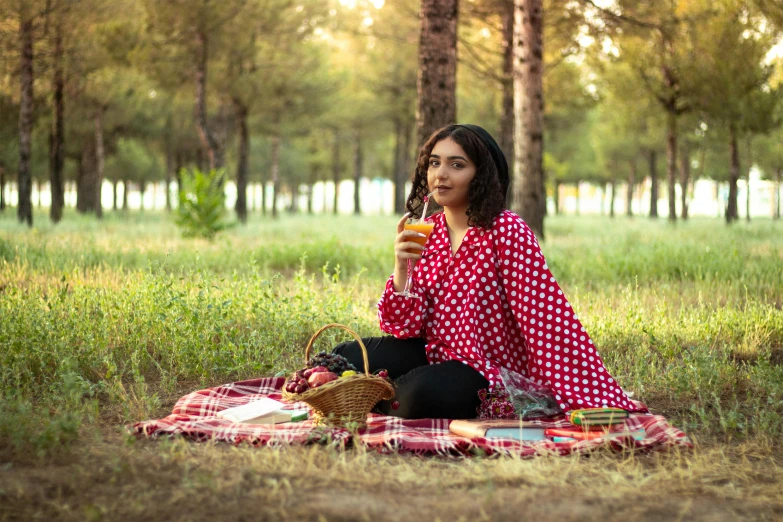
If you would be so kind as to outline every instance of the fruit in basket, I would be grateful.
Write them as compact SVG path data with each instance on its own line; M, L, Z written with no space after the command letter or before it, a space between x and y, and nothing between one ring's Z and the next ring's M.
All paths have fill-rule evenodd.
M308 366L312 368L321 366L326 367L329 371L337 374L338 375L347 370L358 370L346 358L338 354L323 352L319 352L308 361Z
M303 370L300 370L291 375L284 385L285 391L289 393L302 393L308 390L310 387L305 377L303 377Z
M313 388L317 387L328 382L335 380L338 378L337 374L330 372L319 372L317 373L313 373L308 380L308 384Z
M348 377L350 376L357 375L357 372L353 370L346 370L339 376L342 378Z
M377 372L377 376L383 378L383 379L387 379L388 377L388 371L386 370L381 370Z

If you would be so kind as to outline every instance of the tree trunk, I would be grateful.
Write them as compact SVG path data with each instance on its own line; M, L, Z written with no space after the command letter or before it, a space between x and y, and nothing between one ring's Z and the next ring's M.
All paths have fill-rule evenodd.
M165 189L165 208L168 213L172 210L170 190L170 186L173 177L174 161L174 156L170 139L166 139L166 156L165 177L164 181Z
M95 158L96 162L95 167L96 184L94 197L95 201L94 207L97 218L102 218L102 203L101 198L102 188L102 184L104 177L104 145L102 119L103 109L99 109L96 113L94 119L95 143Z
M509 165L509 172L514 172L513 165L514 161L514 1L505 1L501 3L501 15L503 36L502 99L502 108L500 120L500 129L498 143L506 158ZM510 209L513 202L513 177L506 194L506 206ZM556 213L560 212L556 207ZM559 196L555 195L556 201Z
M97 175L96 170L96 142L93 135L93 139L86 139L84 143L78 165L77 184L77 196L76 209L80 214L95 212L95 206L97 199L96 195L98 191Z
M118 209L118 187L119 179L115 178L112 182L112 210L116 212Z
M411 143L414 136L414 131L415 121L409 120L403 123L403 132L401 164L402 172L403 207L402 213L404 213L405 206L404 202L407 198L405 194L405 182L412 178L412 173L414 169L412 162L415 161L411 154Z
M6 172L4 167L0 164L0 212L4 211L6 206L5 194L6 176Z
M420 37L418 59L416 124L417 147L421 146L432 133L441 127L456 122L456 92L457 38L458 0L422 0L420 8Z
M248 108L235 97L233 100L239 131L239 147L237 161L237 170L236 179L237 197L235 207L236 212L240 222L247 223L247 191L248 169L248 161L250 141L247 122L248 114Z
M261 189L261 210L262 216L266 216L267 210L267 176L265 172L262 176Z
M363 172L362 173L363 164L361 138L361 131L357 131L356 135L354 159L354 215L361 215L360 194L360 185Z
M176 153L174 161L174 177L176 181L177 185L177 203L179 203L179 199L183 189L182 180L182 175L181 171L183 167L183 159L181 153Z
M326 181L324 181L324 188L322 194L322 205L323 207L322 214L326 214L327 212L327 207L328 201L326 189Z
M130 189L130 181L126 179L123 182L123 189L122 208L123 212L128 211L128 196Z
M140 203L140 212L144 212L145 208L144 201L146 190L146 182L145 180L141 180L139 181Z
M55 26L54 45L54 53L52 59L52 64L54 68L52 89L53 93L53 119L50 137L50 191L51 195L50 218L52 222L56 224L61 220L64 206L64 182L63 178L64 156L64 94L63 54L62 37L62 14L58 14Z
M633 194L635 183L637 164L635 157L634 159L630 161L630 170L627 183L626 202L626 215L629 217L633 217L633 210L632 206L633 202Z
M514 49L514 93L515 133L514 178L515 182L513 207L540 240L544 240L544 215L545 203L543 157L543 91L542 80L543 52L542 41L543 15L542 0L515 0Z
M615 215L615 210L616 188L616 179L613 177L609 183L611 191L610 195L609 212L609 216L614 219Z
M651 180L650 209L649 216L652 218L658 218L658 213L657 203L658 201L658 187L657 164L657 152L650 149L648 158L649 166L649 173Z
M730 224L734 221L739 219L738 210L738 189L737 185L740 172L740 165L735 123L731 123L729 127L730 168L729 177L729 198L726 213L726 222Z
M680 152L680 161L681 167L680 171L681 201L681 216L683 220L687 220L689 216L688 211L689 204L688 201L688 189L690 181L690 150L686 144L684 144Z
M668 209L669 207L668 220L671 222L677 222L676 203L676 189L677 167L676 163L677 155L677 115L672 112L667 112L667 132L666 139L667 143L666 152L667 157Z
M339 183L341 177L340 160L339 131L335 130L334 132L333 151L333 159L332 163L334 188L333 209L333 214L337 216L338 212Z
M751 222L751 200L750 179L750 175L753 164L752 143L752 135L749 131L746 136L746 153L747 157L746 182L746 221Z
M405 183L408 179L408 175L403 166L405 163L405 157L408 153L407 148L402 144L406 141L403 134L408 131L400 118L395 118L394 122L395 132L395 147L393 167L394 195L394 212L398 215L405 213L405 205L406 201L405 188Z
M291 202L288 209L289 213L294 214L298 213L299 209L299 205L298 201L300 192L299 183L294 181L290 184L291 196Z
M580 215L580 184L578 181L575 185L576 191L575 204L576 202L575 209L575 213L576 215Z
M555 214L559 216L561 212L560 203L560 192L561 182L555 179L554 186L554 196Z
M312 215L314 213L313 208L314 186L318 179L320 170L318 165L313 164L311 165L310 176L308 185L307 200L307 211L308 215Z
M19 71L20 79L19 141L18 180L18 201L17 210L18 220L32 226L33 220L31 195L32 189L31 156L31 138L34 114L33 79L33 18L24 16L29 8L22 7L22 14L20 18L20 67Z
M197 30L195 39L196 65L194 69L195 95L194 115L199 138L203 149L207 156L210 169L221 169L224 165L224 160L221 148L214 134L210 129L207 120L206 91L207 87L208 57L209 40L206 32L202 30Z
M202 172L206 172L209 170L209 166L207 156L200 147L196 151L195 158L195 162L197 166Z
M280 136L276 135L272 137L271 166L271 175L273 187L272 204L272 218L275 219L278 217L278 201L280 188L279 171L279 158L281 142Z

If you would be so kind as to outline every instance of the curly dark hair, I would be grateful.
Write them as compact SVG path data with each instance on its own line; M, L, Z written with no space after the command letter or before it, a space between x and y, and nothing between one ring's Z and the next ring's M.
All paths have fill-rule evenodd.
M488 148L480 138L472 131L459 125L448 125L434 132L420 149L415 170L412 175L412 188L406 203L407 210L414 216L421 214L423 203L423 199L429 192L427 182L427 174L430 156L435 145L443 139L450 138L460 145L476 167L476 172L469 186L469 198L467 212L469 226L476 226L487 229L491 228L492 222L506 207L506 192L509 185L501 182L497 167ZM431 198L428 208L438 209L439 205Z

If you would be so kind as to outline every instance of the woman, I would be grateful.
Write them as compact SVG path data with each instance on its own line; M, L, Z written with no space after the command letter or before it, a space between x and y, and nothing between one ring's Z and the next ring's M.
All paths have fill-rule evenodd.
M634 411L636 407L609 374L591 341L549 270L532 231L516 214L504 209L509 180L507 161L496 142L483 128L473 125L450 125L436 131L421 148L407 205L409 212L398 224L395 245L395 269L378 304L381 329L392 336L365 339L371 370L387 369L397 391L393 401L381 401L375 411L404 418L475 418L484 398L505 396L499 372L501 367L514 371L548 388L563 410L608 406ZM408 215L420 215L422 201L429 192L443 211L426 218L436 224L424 247L410 240L417 232L402 229ZM363 366L359 345L355 341L339 345L334 349L358 367ZM404 287L408 259L416 262L413 274L413 290L421 299L395 295Z

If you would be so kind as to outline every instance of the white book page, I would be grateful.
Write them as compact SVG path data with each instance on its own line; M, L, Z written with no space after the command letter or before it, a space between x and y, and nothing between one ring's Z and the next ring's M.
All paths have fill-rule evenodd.
M219 417L227 419L236 422L241 422L246 420L263 416L284 408L285 404L275 400L267 398L260 399L247 404L224 410L215 414Z

